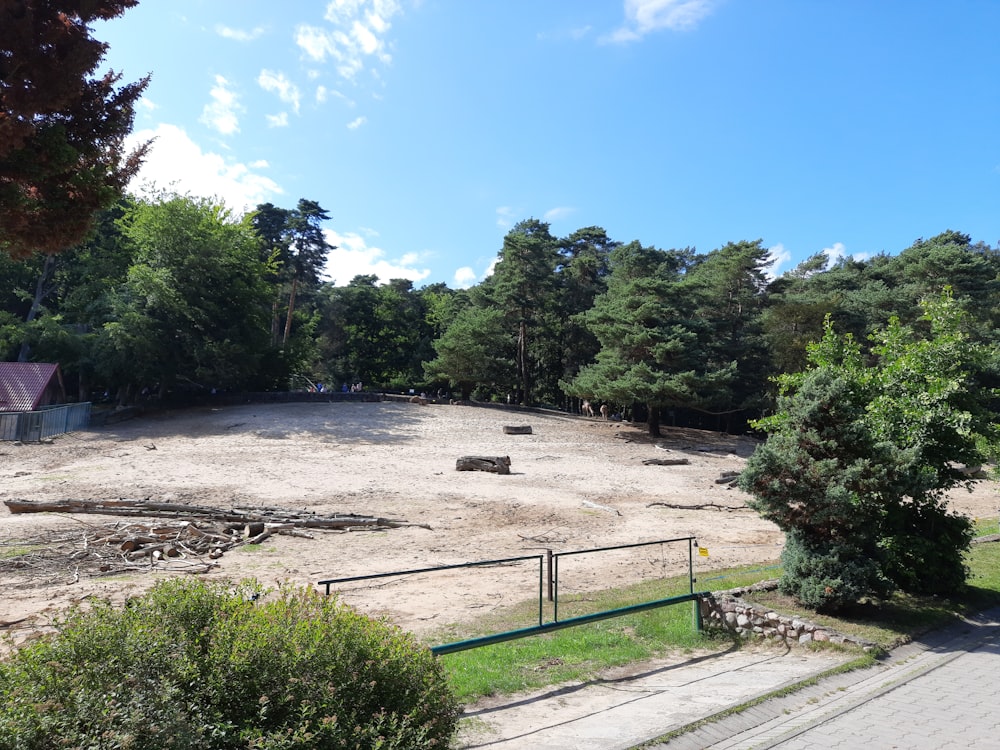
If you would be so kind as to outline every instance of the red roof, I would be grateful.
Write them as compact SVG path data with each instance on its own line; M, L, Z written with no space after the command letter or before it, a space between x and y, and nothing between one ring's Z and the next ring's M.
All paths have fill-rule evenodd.
M42 400L47 388L54 378L58 378L58 364L43 363L0 362L0 412L19 412L36 410Z

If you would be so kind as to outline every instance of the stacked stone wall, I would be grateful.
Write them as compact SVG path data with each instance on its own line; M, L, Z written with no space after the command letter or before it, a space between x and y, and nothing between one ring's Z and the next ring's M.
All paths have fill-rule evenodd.
M771 608L749 601L745 597L756 592L777 589L777 581L768 581L751 587L711 593L700 599L700 609L703 626L707 629L723 630L744 640L765 640L787 644L804 645L823 642L857 646L867 651L876 648L875 644L859 638L847 636L804 619L781 614Z

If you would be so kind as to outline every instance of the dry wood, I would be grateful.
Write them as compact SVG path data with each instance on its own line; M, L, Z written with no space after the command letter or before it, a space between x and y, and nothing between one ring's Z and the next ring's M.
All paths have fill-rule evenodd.
M726 506L711 502L707 503L688 505L674 504L663 502L654 502L648 504L646 507L660 506L674 509L691 510L698 510L711 508L728 511L747 510L746 506L742 505L736 506Z
M509 474L511 462L509 456L465 456L457 459L456 464L456 470L461 471L483 471L501 474Z
M643 465L659 465L663 466L682 465L687 465L691 463L687 458L667 459L652 458L642 460Z
M532 434L532 427L529 425L507 425L503 427L503 434Z

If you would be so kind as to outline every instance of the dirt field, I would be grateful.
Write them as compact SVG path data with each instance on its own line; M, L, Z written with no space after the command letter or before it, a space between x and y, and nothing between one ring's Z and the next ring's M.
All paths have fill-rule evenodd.
M40 444L0 443L0 499L42 500L143 498L180 505L279 507L324 514L356 513L424 525L378 531L310 532L311 538L276 535L259 546L235 548L216 560L183 558L102 571L81 562L87 555L84 539L96 529L129 523L134 519L74 514L11 514L0 505L0 627L26 635L68 604L92 595L120 600L145 588L162 575L199 575L233 581L251 576L270 586L284 581L313 585L324 579L536 554L549 548L557 552L693 536L710 556L695 558L698 570L777 559L782 533L744 507L744 494L716 481L724 471L738 471L755 446L753 440L697 431L665 429L663 440L647 440L643 427L561 415L510 412L479 407L382 403L260 405L207 409L142 418ZM418 632L472 619L493 608L538 595L537 565L495 566L456 573L385 579L340 587L346 602ZM565 571L567 591L591 591L655 574L686 570L688 546L680 545L582 557ZM995 486L984 482L973 493L955 492L953 506L973 516L997 514ZM464 455L510 456L510 475L456 470L456 459ZM644 459L687 458L687 465L644 465ZM504 435L504 425L531 425L532 435ZM32 554L17 561L10 554L32 544Z

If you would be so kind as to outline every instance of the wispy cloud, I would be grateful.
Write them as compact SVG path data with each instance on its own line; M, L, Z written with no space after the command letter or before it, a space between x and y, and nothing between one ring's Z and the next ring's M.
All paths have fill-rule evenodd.
M422 260L421 253L406 253L396 258L389 258L383 249L369 245L365 237L356 232L341 233L327 229L324 233L328 242L337 248L328 253L325 273L336 287L346 285L356 276L375 274L382 283L400 278L418 282L428 278L431 270L418 267Z
M508 206L501 206L496 209L497 220L496 221L498 227L505 229L512 227L515 221L515 213L514 209Z
M213 197L220 200L233 210L246 211L283 193L281 187L272 179L259 172L268 166L266 161L259 161L248 164L228 160L217 153L203 152L181 127L161 123L155 130L139 130L128 138L128 148L153 139L152 144L140 172L130 185L131 190L138 192L148 189L169 189L197 196Z
M718 0L625 0L624 5L625 23L601 41L607 42L626 43L638 40L650 33L662 30L685 31L693 29L696 25L713 11Z
M239 132L239 121L238 114L246 110L239 104L238 95L229 88L229 80L218 74L215 78L215 84L210 91L211 101L204 107L199 121L224 135L230 135Z
M356 130L362 126L367 122L367 117L361 116L347 124L347 128L352 130Z
M289 123L289 120L287 112L282 112L275 115L266 115L266 119L269 127L287 127Z
M264 27L256 27L250 31L230 27L220 24L215 27L215 30L218 35L224 38L240 42L250 42L262 36L265 32Z
M295 40L305 56L315 62L324 62L328 59L335 61L337 74L346 79L353 79L364 68L366 58L372 58L384 65L391 63L391 54L385 37L391 26L390 20L401 11L399 3L394 0L332 0L327 6L324 19L330 25L326 26L303 24L296 29Z
M282 73L263 69L258 77L257 84L266 91L277 94L282 101L292 105L293 109L297 115L300 108L300 93L298 87L293 83Z
M571 207L555 207L545 212L543 216L543 219L548 222L556 221L567 218L575 212L575 209Z

